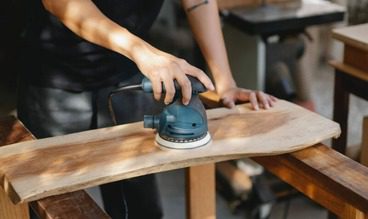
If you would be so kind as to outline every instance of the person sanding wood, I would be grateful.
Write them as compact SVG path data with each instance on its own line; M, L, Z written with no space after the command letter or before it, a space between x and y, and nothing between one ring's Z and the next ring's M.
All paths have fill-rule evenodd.
M28 23L24 34L25 44L21 59L18 110L18 116L37 138L42 138L109 126L113 124L108 111L107 101L109 92L118 86L135 83L144 75L152 82L154 97L142 94L134 95L130 93L121 96L115 100L115 109L120 123L142 120L144 113L150 113L161 106L154 99L159 100L162 93L162 83L167 89L162 101L166 104L170 103L175 95L174 80L180 84L183 104L187 104L191 96L191 86L186 74L196 77L210 90L216 89L226 107L233 107L237 101L250 101L255 110L262 108L267 109L273 106L275 98L260 91L254 91L237 87L230 70L220 27L217 5L215 0L182 0L183 7L186 12L191 28L212 73L216 88L204 72L181 59L159 50L143 40L161 8L164 0L43 0L41 1L27 1ZM113 218L162 218L162 213L159 196L154 176L151 175L100 186L106 211Z

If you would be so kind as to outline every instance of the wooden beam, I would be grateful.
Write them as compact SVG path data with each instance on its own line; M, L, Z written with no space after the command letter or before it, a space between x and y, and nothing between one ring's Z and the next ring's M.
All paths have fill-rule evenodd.
M28 219L29 217L29 212L27 203L19 204L17 205L13 204L2 188L0 188L0 218L9 219Z
M216 219L216 202L215 193L216 195L215 186L215 164L208 164L206 165L194 166L187 169L186 177L187 183L186 181L187 205L187 219Z
M141 122L44 139L4 147L0 149L1 172L6 176L2 185L12 185L7 192L14 202L20 202L36 200L45 197L70 192L110 182L151 173L239 158L253 155L278 154L298 150L317 143L325 139L340 135L340 129L338 124L289 102L279 100L274 108L268 110L252 111L249 104L238 106L231 110L221 108L208 111L209 129L212 136L212 142L205 147L192 150L172 150L168 151L160 150L154 143L155 134L152 130L144 129Z
M37 201L31 202L31 206L34 211L38 214L40 218L45 219L67 219L71 218L82 219L110 219L110 218L83 189L79 191L73 192L55 196L51 196Z
M368 169L365 167L332 149L322 144L318 144L309 148L288 154L272 156L255 157L254 160L263 166L268 170L284 181L288 183L301 192L337 215L347 218L356 218L351 215L363 215L368 219Z
M30 203L35 213L43 219L62 219L67 218L90 219L98 218L101 219L109 219L110 217L104 213L85 191L76 191L78 192L69 193L61 195L49 197L41 200L35 201ZM35 140L30 132L17 120L13 117L0 118L0 147L5 145L23 141ZM16 205L15 206L5 194L4 190L0 186L0 218L9 219L29 219L28 205L27 203Z

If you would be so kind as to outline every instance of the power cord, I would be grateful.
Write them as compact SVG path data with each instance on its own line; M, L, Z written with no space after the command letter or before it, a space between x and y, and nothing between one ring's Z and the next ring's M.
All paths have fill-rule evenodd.
M134 85L129 85L117 88L117 89L111 91L108 97L108 106L110 115L113 121L114 125L117 125L116 115L114 111L114 109L112 103L112 97L117 94L123 92L131 90L141 90L142 88L142 84L138 84Z

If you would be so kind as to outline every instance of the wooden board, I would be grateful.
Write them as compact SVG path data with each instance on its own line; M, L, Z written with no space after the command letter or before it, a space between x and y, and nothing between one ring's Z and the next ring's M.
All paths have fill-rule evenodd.
M362 49L368 51L368 37L367 39L368 33L368 24L360 24L362 25L358 25L340 28L333 30L333 35L332 33L333 38L337 39L341 41L345 44Z
M15 203L34 200L53 195L69 192L127 178L191 166L249 156L279 154L298 150L317 143L325 139L340 135L340 129L338 124L291 103L279 100L272 110L251 111L249 104L241 105L231 110L221 108L208 111L209 127L213 140L208 146L191 150L179 150L163 151L154 145L154 131L149 129L144 129L141 122L44 139L7 146L0 149L0 171L4 176L1 184Z
M66 218L91 219L99 218L100 219L109 219L110 217L103 211L99 207L89 195L84 191L77 191L61 195L53 196L32 202L30 204L36 214L43 219L62 219ZM16 119L10 116L0 120L0 147L6 144L35 139L33 135ZM2 188L0 188L0 219L29 219L29 208L27 203L15 205L13 204Z

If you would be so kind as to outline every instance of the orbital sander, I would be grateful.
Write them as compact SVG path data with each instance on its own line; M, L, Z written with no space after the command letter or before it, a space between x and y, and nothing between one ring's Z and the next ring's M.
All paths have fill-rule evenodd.
M189 149L201 147L209 143L211 139L208 129L206 111L199 97L199 94L207 90L203 84L197 79L191 76L188 76L192 87L192 96L188 105L184 105L181 100L182 98L181 89L178 83L174 81L176 93L172 102L164 107L161 113L157 115L144 115L144 127L155 129L157 132L155 140L159 147L171 149ZM128 86L119 88L111 92L109 102L110 111L113 119L115 121L115 117L111 102L111 97L115 94L126 90L141 89L145 92L152 93L153 91L151 82L146 78L144 78L141 84ZM165 88L163 85L162 90L165 94Z

